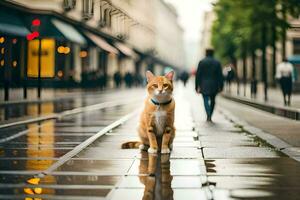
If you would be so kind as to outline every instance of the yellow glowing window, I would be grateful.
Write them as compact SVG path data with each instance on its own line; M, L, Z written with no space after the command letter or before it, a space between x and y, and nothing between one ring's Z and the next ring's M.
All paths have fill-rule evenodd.
M42 39L41 61L41 77L45 77L50 78L54 77L55 73L55 40L53 39ZM39 41L37 40L33 40L28 42L28 53L27 72L27 76L30 77L38 77L38 59L39 53L38 49L39 45Z
M17 61L13 61L12 66L15 67L17 66Z
M87 57L88 54L87 51L81 51L79 55L80 55L81 58L83 58Z

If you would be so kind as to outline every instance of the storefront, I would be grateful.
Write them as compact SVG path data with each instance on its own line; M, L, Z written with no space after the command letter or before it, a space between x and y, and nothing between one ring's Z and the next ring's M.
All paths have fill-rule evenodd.
M64 22L54 17L48 16L34 16L34 15L27 18L27 22L32 24L35 20L39 20L40 24L38 29L39 37L35 39L28 38L28 48L27 73L28 81L33 85L38 75L38 60L39 56L38 52L39 44L39 40L41 40L41 77L43 80L43 86L63 86L66 82L70 81L78 84L81 80L82 63L80 57L80 50L87 45L85 38L71 25Z
M6 101L9 97L9 87L17 87L21 85L24 78L25 61L26 41L26 36L29 32L24 23L20 15L16 11L6 9L3 7L0 8L0 87L4 87L4 97Z
M294 68L295 77L294 88L293 87L294 92L300 92L300 79L299 81L300 75L300 55L293 55L288 57L288 61L293 64Z

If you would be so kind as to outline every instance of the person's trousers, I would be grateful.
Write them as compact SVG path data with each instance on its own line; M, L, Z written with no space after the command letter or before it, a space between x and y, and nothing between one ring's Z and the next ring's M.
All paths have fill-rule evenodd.
M290 102L292 90L292 85L293 85L292 81L292 77L291 76L289 77L283 77L280 79L280 83L283 95L284 101L284 105L290 105Z
M205 94L202 95L203 97L205 110L208 118L211 118L212 115L214 110L215 104L215 99L216 95L215 94L211 95L203 95Z

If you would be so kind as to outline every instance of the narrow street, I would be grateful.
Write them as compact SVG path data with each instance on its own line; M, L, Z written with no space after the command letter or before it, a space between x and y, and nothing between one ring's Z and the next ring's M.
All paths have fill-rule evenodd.
M0 159L0 183L0 199L135 199L258 199L297 199L300 181L300 164L252 133L245 130L243 126L233 121L225 108L221 105L222 99L218 99L217 109L213 119L214 123L205 123L205 113L202 107L202 97L194 93L190 85L185 88L178 83L175 92L176 110L175 125L177 129L173 152L169 155L152 155L137 149L120 149L120 145L124 142L138 139L136 131L145 93L143 89L134 89L117 92L112 92L104 99L105 94L95 94L92 99L89 95L81 96L80 100L76 98L72 102L81 101L70 106L40 114L47 114L54 113L59 115L52 119L41 120L33 123L15 125L5 128L1 128ZM38 116L29 116L33 119ZM74 113L74 108L79 109ZM101 98L98 102L96 97Z

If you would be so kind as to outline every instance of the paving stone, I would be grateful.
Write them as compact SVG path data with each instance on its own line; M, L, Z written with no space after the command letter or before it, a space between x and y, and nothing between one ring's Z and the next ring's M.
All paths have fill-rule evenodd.
M229 190L236 189L258 188L271 189L285 188L296 189L300 187L300 175L295 175L293 176L288 176L266 175L260 175L262 176L252 175L242 176L236 175L226 176L222 175L218 176L208 176L208 181L216 187L216 188L221 189L225 189Z
M25 175L11 174L0 174L0 184L13 184L22 183L26 183L27 180L35 176L33 175L35 174L28 175L30 174Z
M111 147L90 147L85 150L79 153L75 158L81 158L100 159L120 159L127 158L129 159L138 156L139 152L139 150L135 149L124 149L118 148L118 149ZM118 144L119 146L121 145L119 144Z
M55 127L55 131L58 132L63 132L80 133L95 133L101 130L104 127L99 126L95 127L77 127L71 126L73 127Z
M139 200L143 199L144 189L117 189L113 191L111 199L112 200L128 199L133 200Z
M299 163L291 158L285 157L279 158L250 158L228 159L205 159L205 164L209 175L230 175L234 176L249 175L254 176L252 175L261 176L275 175L282 176L294 176L300 174L300 170Z
M0 152L0 160L7 158L25 157L30 158L40 158L38 157L45 158L56 158L60 157L70 151L71 150L67 150L61 149L62 150L57 149L47 148L27 148L23 149L6 149Z
M98 142L102 143L100 142L116 142L120 143L120 146L123 142L132 141L139 141L139 137L137 136L133 136L131 137L119 135L117 136L108 136L106 135L102 137L97 140L96 143Z
M68 135L58 135L54 134L50 135L45 134L41 135L38 134L34 135L24 135L13 140L12 139L12 143L14 142L18 142L30 144L52 144L55 142L81 142L85 140L90 137L89 135L85 135L81 136L77 135L76 136Z
M107 174L111 175L115 175L126 174L126 173L132 164L133 160L85 160L87 159L81 160L74 159L68 161L63 165L58 168L54 171L69 172L90 172L97 173L105 175Z
M203 160L199 159L170 159L170 167L171 175L205 175L206 173L204 162ZM133 164L128 172L129 175L148 175L148 172L140 172L140 166L145 165L143 166L148 166L148 160L135 160Z
M211 142L209 141L216 142L240 142L238 141L246 142L250 142L254 141L250 138L246 136L235 134L222 135L214 134L215 135L204 136L200 136L199 139L200 141L204 141Z
M185 188L183 189L174 189L174 194L173 196L174 200L191 199L204 199L202 200L208 199L206 195L206 191L202 189L191 189Z
M199 147L199 143L198 141L194 141L190 142L191 141L185 142L180 142L174 141L173 144L173 149L178 148L185 147L183 148L188 147L193 147L197 148Z
M175 158L177 159L181 158L179 159L187 159L198 158L202 158L202 156L201 151L196 148L186 148L184 147L180 148L176 148L174 147L172 152L171 155L171 159Z
M258 144L255 143L251 141L237 141L239 140L233 141L227 141L223 142L217 141L204 141L200 140L201 147L208 148L215 148L213 147L219 148L238 147L258 147Z
M295 189L291 188L273 189L266 189L256 188L251 189L253 188L249 189L238 189L230 191L230 197L237 199L256 199L260 200L261 199L266 199L268 200L275 199L294 200L299 198L298 192L299 194L299 188Z
M87 198L92 196L97 197L106 197L112 189L91 189L87 188L81 189L80 188L72 189L51 188L49 188L45 187L43 188L39 188L39 194L36 195L36 197L39 197L43 199L43 195L48 195L44 197L51 200L51 196L57 196L55 195L62 196L75 196L73 197L79 196L85 199L89 199ZM6 194L10 194L14 195L21 194L26 195L26 191L28 193L28 197L30 197L32 193L34 193L32 189L28 188L0 188L0 194L4 195Z
M255 147L230 147L226 148L205 148L203 149L204 157L207 158L266 158L279 157L281 154L269 148Z
M112 186L116 185L121 178L120 176L93 176L75 175L48 175L40 179L40 184L48 184L67 185L97 185L101 186L100 185L108 186L108 185Z
M0 162L0 171L6 170L10 171L19 170L31 170L29 171L36 170L45 170L57 161L55 160L47 160L39 159L21 160L16 160L18 159L13 160L9 159L9 160L2 159Z

